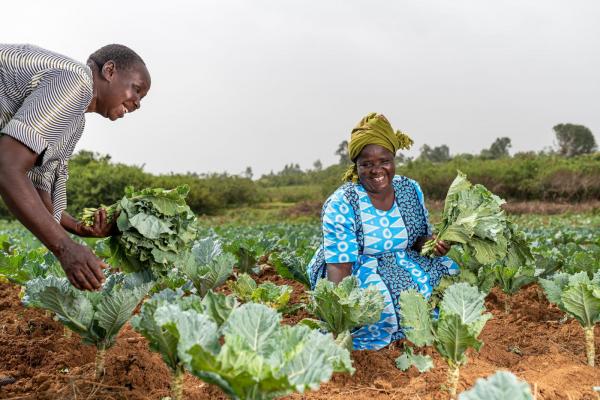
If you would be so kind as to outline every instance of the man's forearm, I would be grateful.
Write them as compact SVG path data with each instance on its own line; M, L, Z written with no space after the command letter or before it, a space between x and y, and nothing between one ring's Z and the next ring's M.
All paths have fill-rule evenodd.
M18 169L14 169L4 164L0 170L0 194L6 205L13 215L41 241L49 249L56 254L60 254L66 244L71 241L64 230L54 219L51 214L47 209L39 194L24 171Z
M73 217L65 211L63 211L60 223L63 228L69 232L76 235L81 236L87 236L82 232L81 227L81 222Z

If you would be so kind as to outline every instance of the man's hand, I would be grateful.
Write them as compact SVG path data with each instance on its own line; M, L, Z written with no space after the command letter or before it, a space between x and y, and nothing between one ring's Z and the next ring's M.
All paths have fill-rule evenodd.
M109 267L105 263L98 258L93 253L88 247L80 245L70 240L69 240L63 248L55 253L63 268L70 282L79 290L96 290L100 288L104 280L102 269Z
M116 220L117 214L114 215L112 221L109 222L108 214L104 208L100 208L94 215L94 222L92 226L88 226L80 222L78 225L79 236L88 237L92 237L101 238L111 236L117 233Z

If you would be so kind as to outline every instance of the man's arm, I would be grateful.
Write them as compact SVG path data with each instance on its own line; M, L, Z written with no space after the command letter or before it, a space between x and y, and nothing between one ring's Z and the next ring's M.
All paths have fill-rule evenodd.
M34 165L38 155L13 137L5 135L0 138L0 193L10 212L45 245L54 253L61 263L71 283L78 288L90 290L99 288L103 279L102 268L106 265L94 255L91 250L72 241L68 236L66 232L52 217L42 199L26 174Z

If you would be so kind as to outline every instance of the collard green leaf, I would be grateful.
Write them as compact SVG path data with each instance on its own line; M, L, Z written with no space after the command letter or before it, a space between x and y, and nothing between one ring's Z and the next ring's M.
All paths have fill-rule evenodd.
M419 293L411 289L411 290L402 292L400 296L400 307L402 311L402 319L401 324L405 329L406 338L417 346L431 345L434 339L430 315L430 309L424 297Z
M466 283L456 283L448 288L444 293L444 297L441 303L440 308L441 313L446 314L453 314L459 316L461 322L467 325L471 324L478 320L485 311L484 299L485 295L479 292L477 288Z
M564 289L569 283L569 275L564 273L558 273L553 275L550 279L544 279L542 278L538 279L539 284L541 285L544 291L549 302L556 305L563 310L564 308L561 296Z
M459 365L466 363L465 351L469 348L473 348L478 351L483 343L477 340L476 335L470 327L462 322L460 316L455 314L451 314L440 319L437 326L437 338L435 344L436 349L450 364Z
M207 314L218 326L222 326L223 324L228 318L231 313L238 305L237 300L232 295L226 296L221 293L215 293L209 290L204 297L201 303L204 309L203 312Z
M512 373L505 371L500 371L486 379L478 378L473 388L464 392L459 395L459 400L533 400L534 398L528 384L517 379Z
M422 373L427 371L434 367L432 358L428 355L424 355L414 354L412 348L408 347L405 347L405 352L395 360L397 368L403 371L407 371L413 365L418 371Z
M561 298L565 310L579 321L582 326L586 327L590 327L600 320L600 298L594 296L594 287L590 284L579 282L577 284L571 285L562 293Z

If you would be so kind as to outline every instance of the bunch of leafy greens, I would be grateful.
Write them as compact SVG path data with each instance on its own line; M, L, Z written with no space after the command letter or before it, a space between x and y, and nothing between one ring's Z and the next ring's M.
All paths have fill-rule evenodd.
M180 333L169 325L164 323L164 310L174 310L179 313L190 311L196 313L200 313L213 323L220 327L228 319L230 314L238 305L234 297L221 294L216 294L211 291L207 292L203 300L194 295L184 297L182 291L174 291L170 289L166 289L154 295L142 305L141 312L130 320L133 328L147 338L151 349L161 354L163 360L170 370L172 379L171 384L172 398L176 400L183 400L183 380L185 368L183 361L178 354L178 343L180 339ZM189 329L202 329L197 326L190 326Z
M423 296L414 290L402 292L400 296L400 307L402 311L402 325L405 329L406 338L417 346L434 345L437 350L448 365L448 385L451 396L455 397L460 372L459 368L467 362L465 353L468 348L480 349L483 343L477 339L487 321L493 316L489 313L485 313L484 294L480 293L476 287L463 283L458 283L448 287L440 304L440 314L437 320L432 317L431 308Z
M474 387L460 394L458 398L460 400L534 400L530 387L526 382L521 381L512 373L505 371L498 371L493 375L486 379L477 379Z
M171 190L166 190L158 188L149 188L136 192L130 187L126 188L125 195L117 204L114 211L119 213L117 220L118 235L108 238L110 263L128 272L144 270L149 269L156 277L165 276L174 268L180 268L191 260L190 249L197 235L197 224L195 215L186 203L185 199L189 191L189 187L183 185Z
M227 253L223 253L219 242L210 237L207 237L196 242L192 248L192 253L193 257L191 261L185 264L182 268L182 272L193 284L198 294L203 298L209 290L214 289L222 285L229 277L233 272L233 266L235 262L235 257Z
M233 399L260 400L272 399L308 389L316 390L320 384L329 380L333 372L354 372L348 351L336 345L331 335L324 335L303 325L289 326L280 324L280 315L274 310L261 304L247 303L233 310L225 322L221 326L205 314L193 308L186 309L176 303L160 305L153 314L158 328L169 333L174 340L169 343L177 346L177 356L191 373L205 381L218 386Z
M565 273L558 273L554 275L549 279L540 279L539 281L545 292L549 302L555 304L563 311L577 320L582 326L584 330L586 343L586 352L588 365L593 367L595 363L594 325L600 321L600 271L595 273L593 279L589 278L586 272L581 271L572 275Z
M337 342L352 350L352 338L350 334L352 329L377 322L380 317L384 307L384 298L377 288L373 287L361 289L357 278L353 275L344 278L338 285L326 279L320 279L314 290L309 292L310 300L307 309L320 320L306 320L301 321L309 326L318 327L334 334Z
M237 280L228 282L228 286L237 297L244 302L251 302L263 304L269 307L273 308L282 313L291 313L302 307L302 304L288 305L292 292L292 288L286 285L277 285L271 282L264 282L259 285L247 274L242 274L237 277Z
M113 274L107 279L101 291L95 292L80 291L74 288L66 278L60 278L52 276L34 279L26 283L23 303L27 306L46 309L54 312L61 323L73 331L79 334L84 343L97 346L96 362L96 377L100 378L104 372L104 358L106 350L113 345L120 330L130 318L135 308L151 288L153 282L148 282L138 274L133 274L126 276L122 274Z
M438 241L461 244L480 264L487 265L501 260L503 265L514 266L523 265L532 258L528 245L523 236L507 218L500 206L506 202L481 185L472 185L463 173L458 170L458 175L450 186L446 199L441 222L436 226L438 231L437 237L433 240L429 241L423 246L421 255L431 255Z

